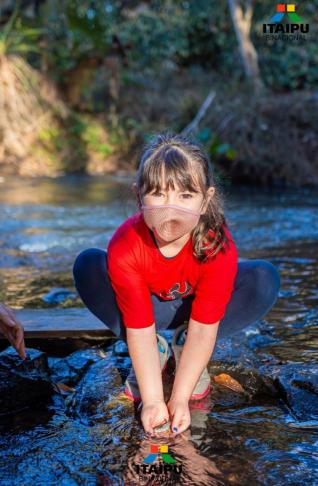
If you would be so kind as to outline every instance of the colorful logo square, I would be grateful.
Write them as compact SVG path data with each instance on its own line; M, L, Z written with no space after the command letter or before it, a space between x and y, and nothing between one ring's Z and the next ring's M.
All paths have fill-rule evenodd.
M161 445L160 448L160 452L163 453L168 453L168 445Z

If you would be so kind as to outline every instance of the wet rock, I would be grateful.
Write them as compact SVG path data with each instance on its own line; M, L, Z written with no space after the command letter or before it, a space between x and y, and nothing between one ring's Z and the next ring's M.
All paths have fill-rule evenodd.
M249 346L250 342L247 337L260 335L260 329L256 326L251 326L246 330L236 334L232 337L218 340L210 362L208 366L209 373L211 377L215 397L219 394L215 391L221 391L223 386L215 382L213 377L224 373L235 379L245 389L240 399L250 399L260 395L264 395L274 397L277 395L277 391L270 376L265 375L259 370L264 363L276 364L277 360L271 356L255 352ZM238 392L233 392L238 396ZM221 401L223 397L219 397Z
M86 372L91 365L103 359L104 352L97 348L88 348L90 349L76 351L65 358L49 358L49 362L51 373L51 377L54 382L63 382L63 383L71 386L76 384Z
M129 356L129 353L128 348L126 344L123 340L118 340L114 345L114 353L119 356Z
M256 354L247 347L242 339L234 338L224 338L218 341L212 356L211 361L221 361L225 364L234 365L240 364L241 366L252 367L257 368L260 364L259 359Z
M261 368L261 372L272 379L277 389L279 394L286 404L295 418L302 421L318 420L318 364L312 363L290 363L279 366L265 366Z
M231 391L237 395L241 395L247 399L251 399L261 395L265 396L276 397L277 392L270 377L261 374L258 369L251 367L245 367L238 363L228 363L214 360L209 364L208 368L212 381L213 389L222 390L223 386L215 382L213 377L224 373L235 379L240 384L244 390L243 394L236 391Z
M40 351L32 349L27 349L27 360L22 360L12 346L11 347L0 353L0 416L15 413L19 411L45 402L51 397L54 392L53 386L50 380L50 374L46 354Z
M111 405L116 402L119 395L121 394L123 385L121 376L117 368L120 360L114 356L112 351L105 353L105 358L91 365L86 373L76 387L76 391L67 403L67 407L68 413L88 420L88 422L105 421L107 417L111 420Z
M279 360L273 356L262 351L262 348L268 348L272 345L277 343L279 340L273 337L273 327L266 322L261 320L255 324L248 326L243 330L230 337L218 339L213 355L213 359L217 359L231 364L239 363L244 366L257 368L264 363L277 364Z
M71 300L76 299L77 295L76 293L68 290L64 288L52 288L47 294L42 297L42 301L43 299L46 303L53 304L57 304L65 301L66 300Z

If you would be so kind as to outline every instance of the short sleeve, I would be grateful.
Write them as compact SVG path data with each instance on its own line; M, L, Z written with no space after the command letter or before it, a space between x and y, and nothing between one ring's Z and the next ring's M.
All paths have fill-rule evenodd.
M151 326L155 321L152 301L150 291L141 272L137 267L136 259L128 244L124 238L119 238L113 244L110 242L107 249L107 265L110 281L116 297L117 304L122 315L124 325L128 328L142 328Z
M234 241L231 239L229 243L229 247L222 251L221 249L213 259L202 264L202 271L198 282L194 291L195 296L192 305L191 313L190 317L204 324L213 324L219 321L224 317L227 305L231 297L238 268L238 253Z

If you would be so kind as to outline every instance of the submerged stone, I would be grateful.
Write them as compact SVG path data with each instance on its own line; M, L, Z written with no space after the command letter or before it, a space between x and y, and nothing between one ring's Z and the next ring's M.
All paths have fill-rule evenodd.
M103 359L102 357L101 350L97 348L89 348L84 350L82 349L76 351L64 358L49 358L49 362L51 373L51 378L56 382L62 382L69 385L75 385L87 371L91 365Z
M69 414L95 421L105 420L109 415L109 419L112 415L112 407L120 403L120 398L122 394L123 384L122 378L116 366L119 359L115 359L111 352L106 352L105 358L96 363L92 364L76 386L76 391L67 405ZM126 397L126 402L130 402Z
M291 363L278 366L264 366L261 371L271 378L277 388L279 394L284 401L294 417L301 421L318 420L318 364L312 363Z

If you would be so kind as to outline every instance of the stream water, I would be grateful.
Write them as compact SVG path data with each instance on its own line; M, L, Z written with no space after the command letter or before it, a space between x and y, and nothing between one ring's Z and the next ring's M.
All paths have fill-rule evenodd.
M263 258L276 265L281 275L281 288L277 302L264 319L233 338L218 343L212 357L210 373L232 372L249 392L248 397L216 385L208 398L191 406L191 428L181 438L151 441L144 435L136 407L122 396L123 383L129 371L130 359L123 343L107 340L70 350L62 341L56 341L48 352L43 341L33 346L32 353L45 353L52 378L71 387L62 393L53 394L48 404L35 408L27 408L0 418L0 484L44 485L169 484L157 470L153 478L142 464L153 443L169 444L169 451L183 470L173 478L173 484L298 485L318 485L318 260L318 190L263 190L246 187L226 187L226 215L241 258ZM30 179L10 178L0 179L0 300L16 309L47 309L49 320L52 307L66 309L83 306L74 288L71 272L74 259L81 250L90 247L105 248L116 227L136 210L127 177L74 177L53 179ZM64 289L61 298L51 299L55 288Z

